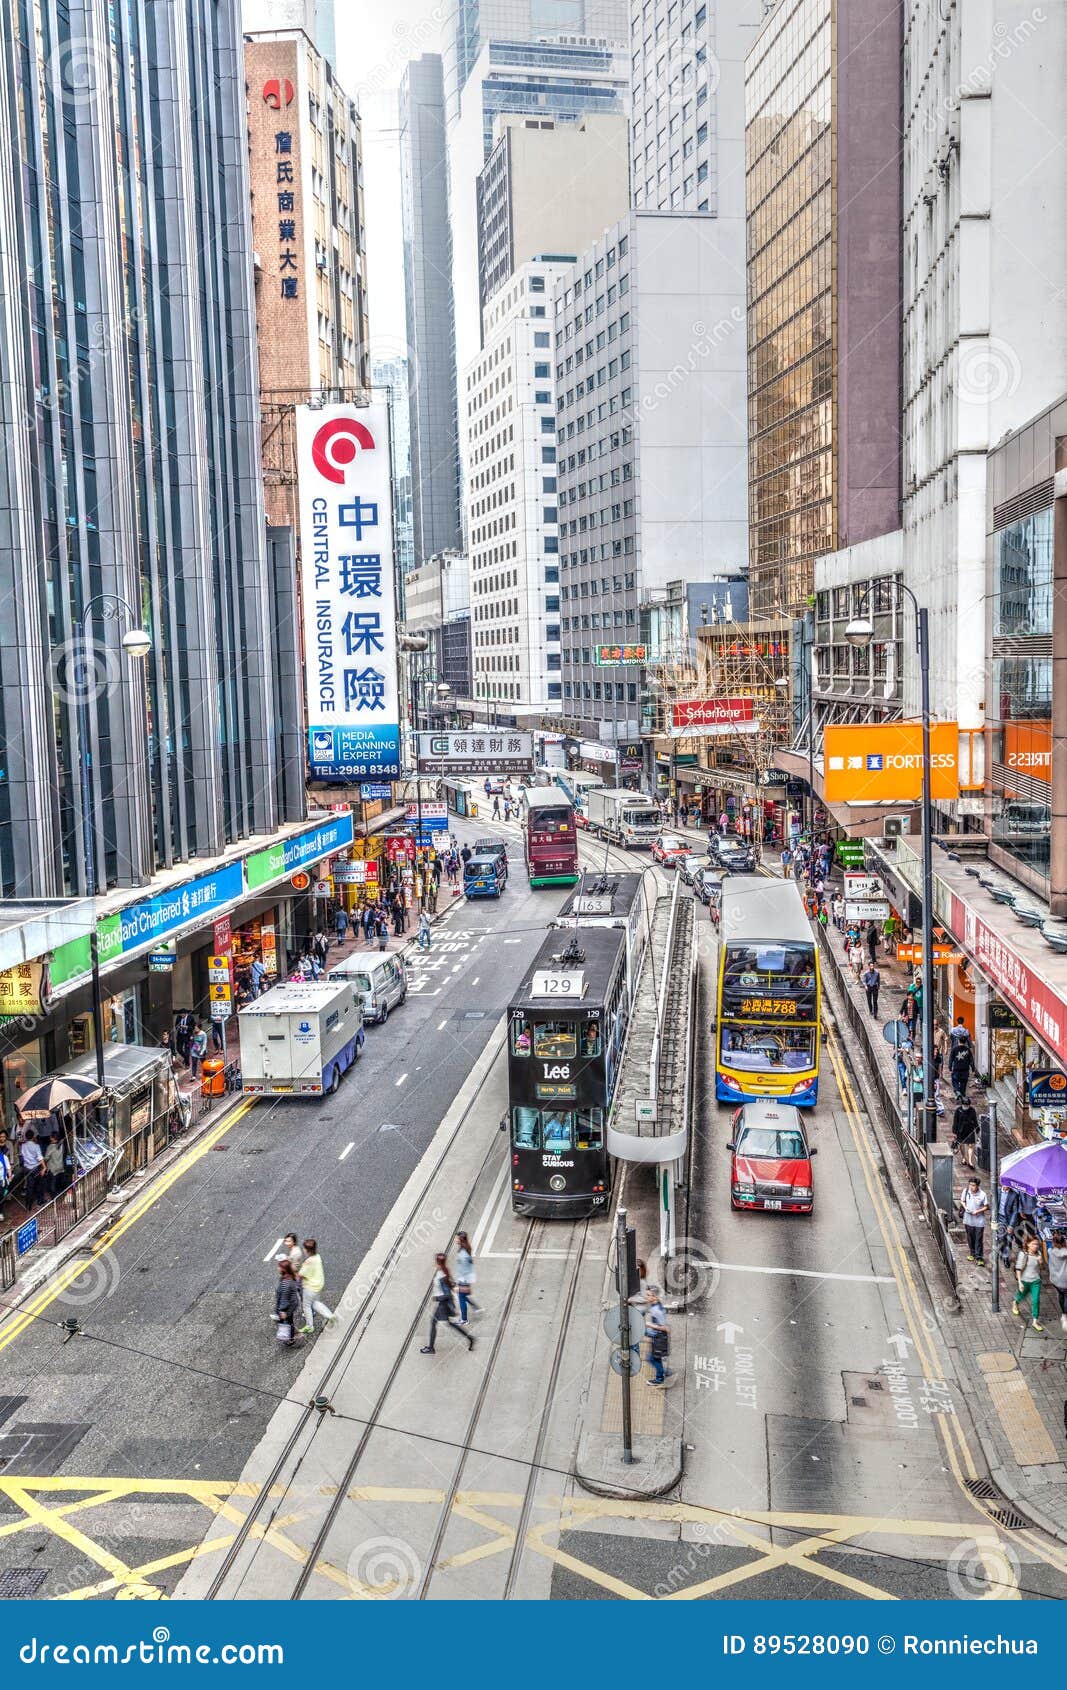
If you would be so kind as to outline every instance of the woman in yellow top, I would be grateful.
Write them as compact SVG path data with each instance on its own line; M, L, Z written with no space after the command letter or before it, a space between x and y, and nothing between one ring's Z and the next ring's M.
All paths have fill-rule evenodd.
M332 1325L337 1317L320 1298L324 1287L324 1267L318 1251L316 1239L304 1239L303 1247L305 1254L298 1271L301 1292L303 1300L304 1323L300 1330L306 1334L314 1334L314 1313L318 1313L326 1325Z

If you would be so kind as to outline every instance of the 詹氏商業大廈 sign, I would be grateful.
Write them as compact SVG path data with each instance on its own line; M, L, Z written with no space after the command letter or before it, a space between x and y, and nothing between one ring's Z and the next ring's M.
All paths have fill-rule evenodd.
M387 405L296 407L309 760L312 777L362 779L400 775L400 755L390 449Z
M419 732L417 745L418 767L420 773L455 774L516 774L531 773L533 766L533 735L521 732Z

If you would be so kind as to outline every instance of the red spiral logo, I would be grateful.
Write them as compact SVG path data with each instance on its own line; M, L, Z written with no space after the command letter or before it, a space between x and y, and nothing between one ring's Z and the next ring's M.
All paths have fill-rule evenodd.
M316 468L325 479L334 483L344 484L346 468L354 461L358 449L374 450L375 442L373 436L365 424L352 417L339 417L325 424L316 432L312 445L312 459Z

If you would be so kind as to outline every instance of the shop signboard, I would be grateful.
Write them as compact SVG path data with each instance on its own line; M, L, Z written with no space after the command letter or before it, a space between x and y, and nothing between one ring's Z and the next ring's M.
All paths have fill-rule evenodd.
M388 406L377 402L369 405L296 406L296 429L300 516L309 763L312 777L360 779L397 776L401 773L398 691L397 620L395 600Z
M532 773L534 754L532 733L506 731L477 732L421 732L417 735L418 772L448 775L507 774L527 774Z
M923 763L922 726L914 720L882 724L825 725L824 734L824 797L827 802L915 801L921 796ZM959 797L958 728L957 723L934 723L930 730L931 797L935 800L954 800Z
M392 787L390 783L384 782L368 782L360 784L360 800L365 803L379 801L388 801L392 795Z
M355 836L351 812L346 811L315 827L249 856L244 863L248 890L253 891L272 882L292 875L307 864L315 862L351 845Z
M1006 722L1003 726L1003 764L1006 769L1045 784L1051 782L1052 726L1050 719ZM1015 797L1021 795L1004 784L1005 797Z
M222 955L230 952L232 948L232 928L229 914L217 919L213 924L213 940L214 950L217 955Z
M349 885L378 884L378 861L358 859L335 863L332 872L334 882L339 885ZM412 841L412 851L414 846Z
M844 872L844 899L882 899L886 896L884 884L878 875L849 871Z
M951 946L934 943L932 959L934 966L947 966L957 964L963 961L962 953ZM922 945L918 943L897 943L896 954L898 961L920 966L923 959Z
M429 801L423 800L421 807L421 818L418 806L410 804L407 806L406 819L409 825L417 825L421 822L423 833L448 829L447 805L442 801L433 800Z
M862 839L842 839L837 841L834 848L836 857L844 868L862 868L865 861L864 843Z
M414 861L415 855L415 842L413 837L409 835L387 837L386 844L386 856L391 863L405 860Z
M648 647L644 644L599 644L593 647L594 665L599 666L608 666L613 667L645 664L648 660Z
M0 1025L12 1018L38 1017L46 1013L51 1001L51 988L48 962L26 962L0 973ZM84 941L87 954L90 941L87 936Z
M883 900L859 900L846 898L844 905L844 915L846 920L883 922L889 918L891 911L889 903Z
M326 900L330 898L332 894L332 884L330 879L319 879L314 882L313 892L315 897L322 900Z
M156 973L168 973L172 971L175 960L175 952L168 950L156 952L149 952L148 963L149 972Z
M755 716L756 701L750 697L682 700L673 703L668 733L670 738L728 736L738 733L757 732L758 726Z
M265 917L261 924L260 937L260 947L262 960L269 976L277 973L277 945L276 930L272 920L268 921Z
M981 971L1003 999L1013 1006L1050 1052L1067 1065L1067 1004L1051 986L1018 957L1009 944L957 895L952 894L951 928Z
M1063 1106L1067 1101L1067 1073L1060 1069L1031 1070L1028 1081L1028 1096L1030 1104L1037 1107L1050 1107Z
M989 1027L999 1030L1017 1030L1022 1026L1019 1018L1011 1007L998 998L994 997L990 999L988 1008Z
M99 921L97 930L99 960L102 968L122 957L137 954L156 945L166 935L203 924L217 907L237 904L244 892L243 865L239 859L209 874L175 886L149 900L128 905L120 911ZM52 983L57 987L90 972L90 943L87 936L58 947L53 954Z

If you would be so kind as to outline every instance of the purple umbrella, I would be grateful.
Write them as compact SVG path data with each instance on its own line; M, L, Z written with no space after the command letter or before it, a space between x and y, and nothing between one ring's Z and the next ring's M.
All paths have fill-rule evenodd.
M1006 1188L1037 1197L1047 1197L1067 1193L1067 1145L1058 1141L1028 1146L1005 1157L1001 1165L1000 1184Z

